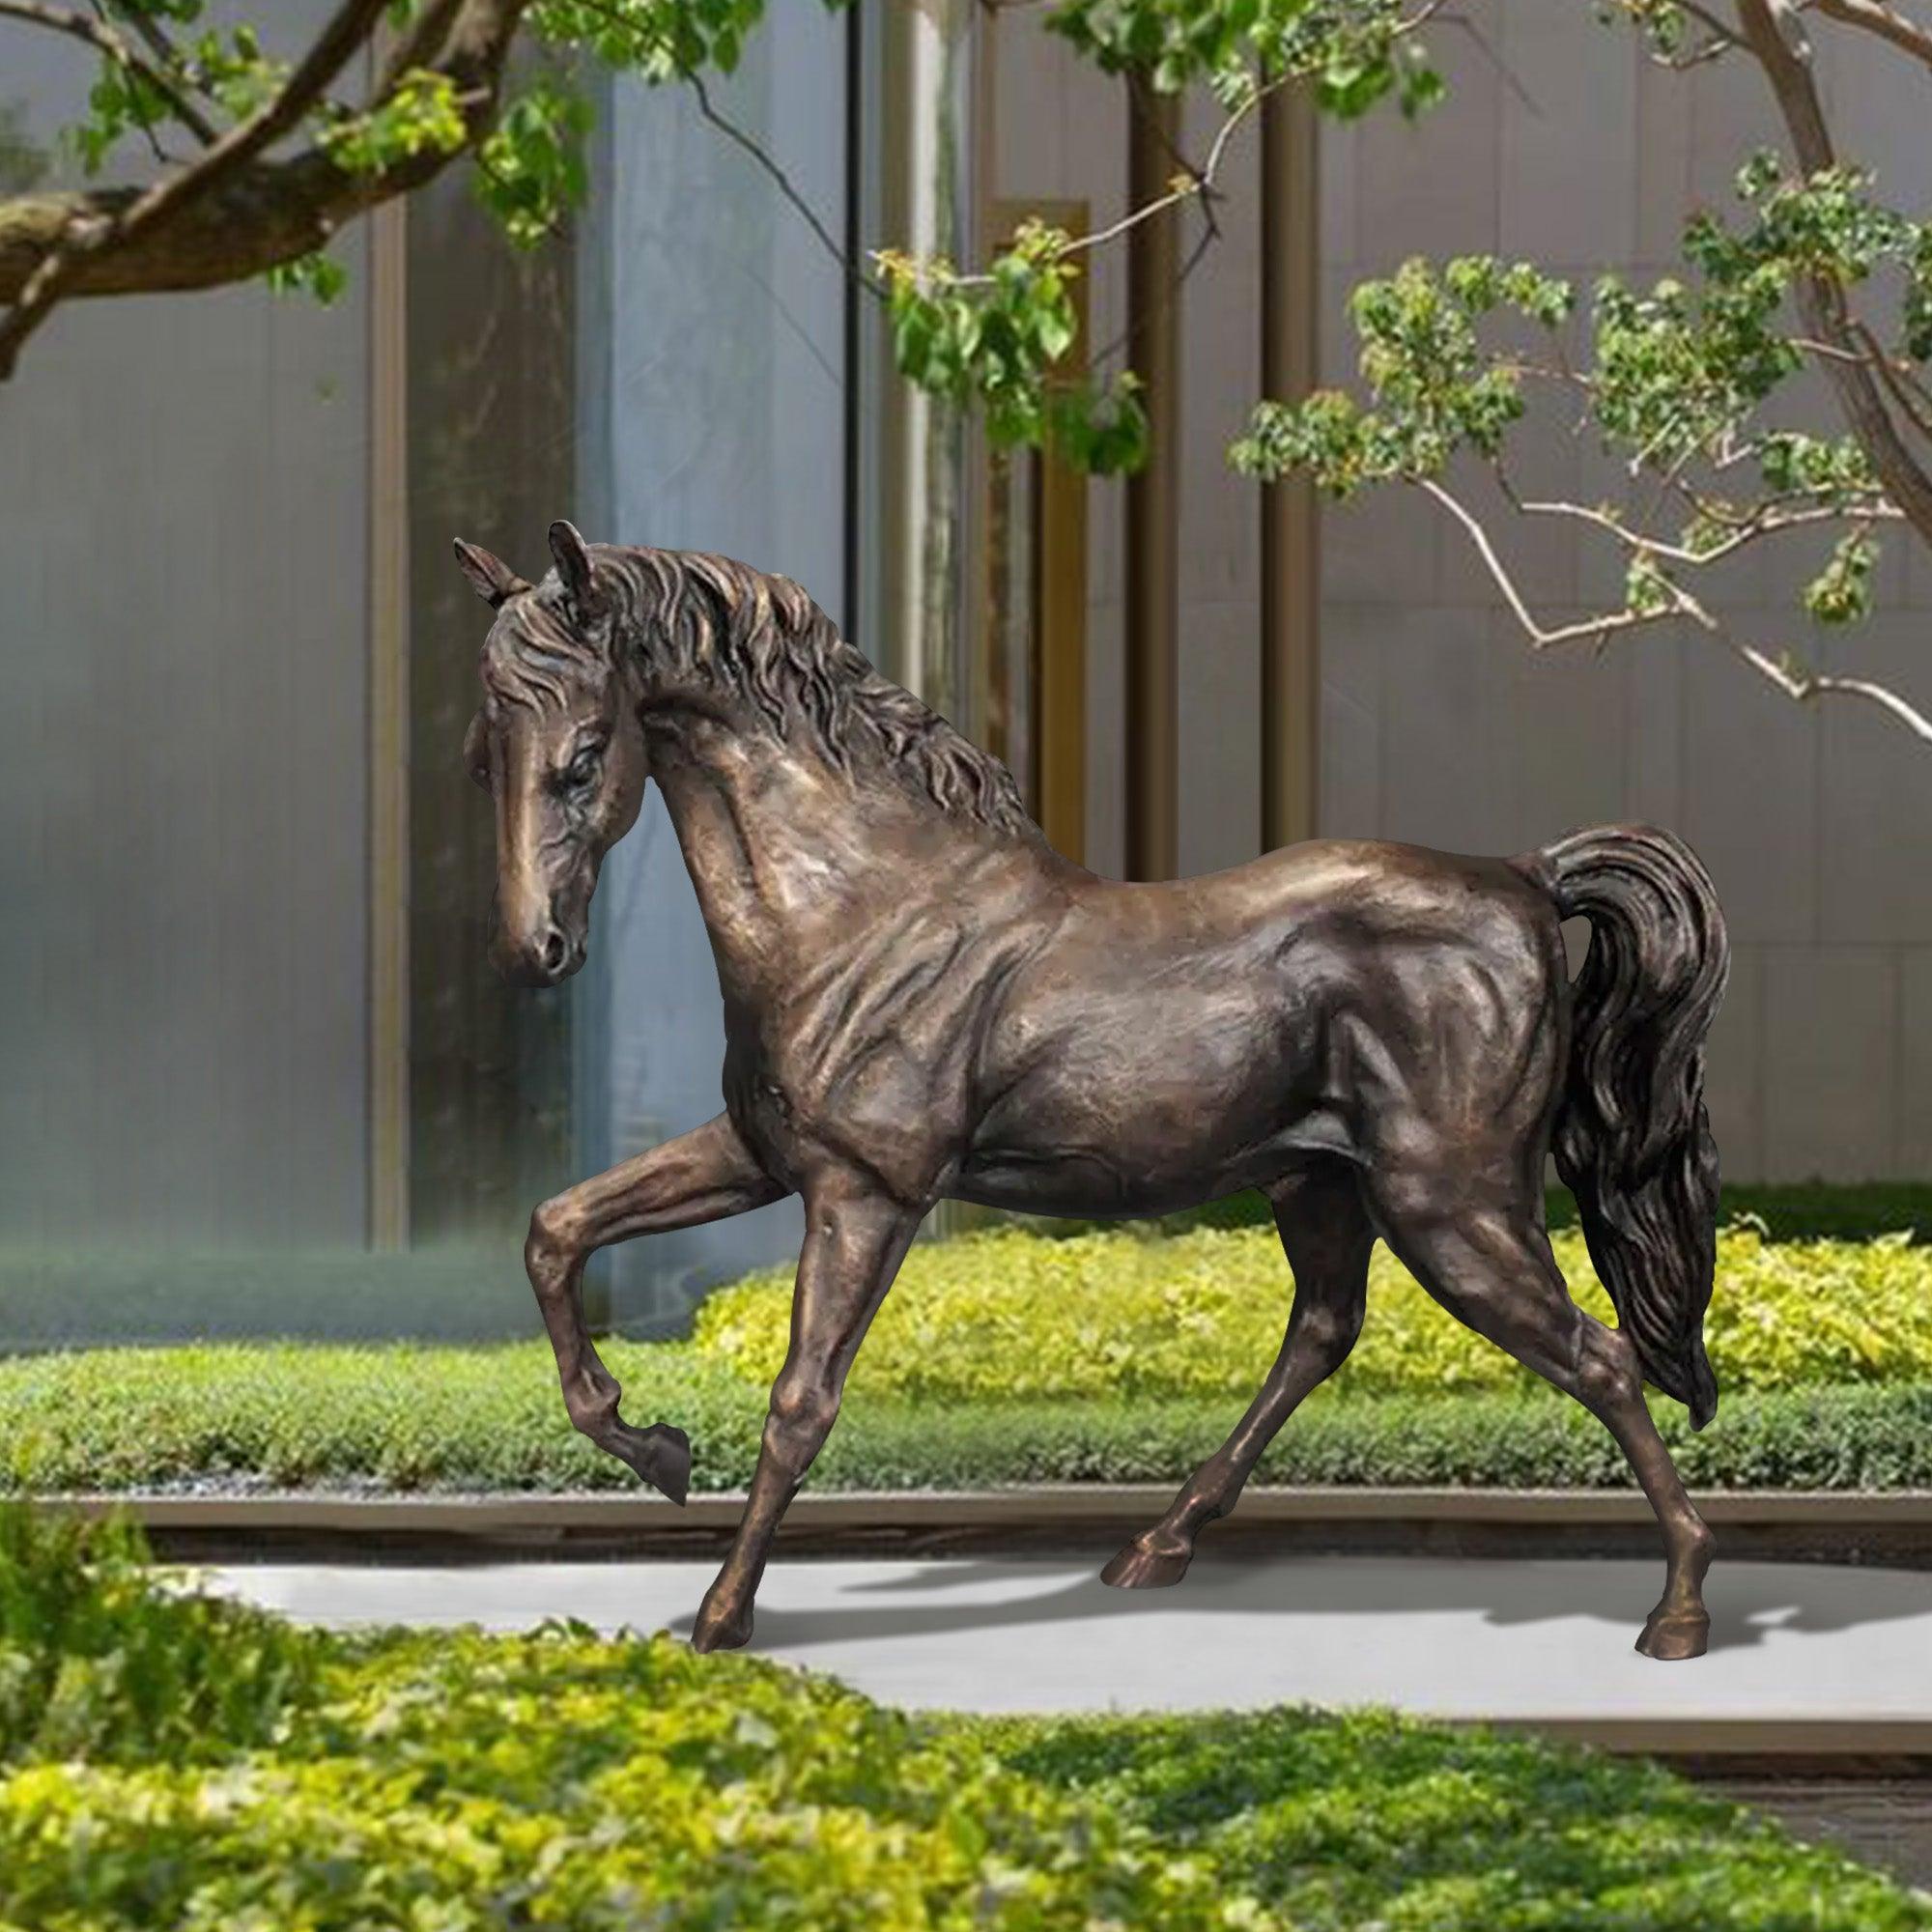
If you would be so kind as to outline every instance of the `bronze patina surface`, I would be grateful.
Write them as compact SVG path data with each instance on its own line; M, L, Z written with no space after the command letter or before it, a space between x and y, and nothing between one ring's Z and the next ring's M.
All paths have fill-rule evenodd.
M1270 1199L1295 1287L1282 1350L1234 1434L1103 1574L1126 1588L1175 1583L1295 1405L1345 1360L1361 1327L1370 1247L1378 1235L1447 1309L1587 1406L1614 1434L1660 1520L1668 1573L1637 1648L1659 1659L1698 1655L1709 1631L1700 1590L1712 1547L1645 1406L1645 1378L1708 1421L1718 1398L1701 1333L1713 1277L1718 1165L1702 1096L1705 1037L1727 978L1725 927L1705 869L1670 834L1631 825L1580 831L1514 860L1456 856L1392 843L1317 839L1212 876L1149 885L1100 879L1047 846L1005 768L872 668L795 583L713 555L598 545L553 525L554 571L533 587L486 552L459 543L461 565L497 612L481 655L485 696L465 751L497 815L497 963L516 980L550 985L581 966L601 858L636 822L647 778L661 786L714 948L725 1015L724 1109L713 1122L547 1201L534 1211L526 1258L575 1425L676 1501L688 1489L689 1439L673 1425L633 1426L586 1329L580 1293L584 1260L605 1244L735 1214L796 1191L807 1212L791 1331L741 1527L693 1629L699 1650L744 1644L774 1530L834 1422L848 1370L923 1214L941 1198L1076 1216L1154 1214L1255 1186ZM1572 1302L1545 1236L1543 1179L1552 1150L1620 1318L1607 1328ZM1593 928L1586 963L1571 984L1559 921L1577 914Z

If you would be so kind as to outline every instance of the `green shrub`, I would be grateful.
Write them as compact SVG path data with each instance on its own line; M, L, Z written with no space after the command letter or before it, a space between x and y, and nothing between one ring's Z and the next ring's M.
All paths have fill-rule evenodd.
M1793 1868L1784 1838L1729 1803L1695 1792L1652 1764L1616 1762L1486 1732L1458 1732L1378 1712L1330 1716L1275 1712L1210 1718L1135 1718L1111 1722L994 1720L980 1727L1011 1766L1053 1787L1078 1790L1170 1842L1179 1842L1300 1932L1384 1927L1390 1932L1696 1932L1727 1925L1793 1932L1865 1912L1876 1928L1914 1926L1932 1917L1924 1900L1820 1890L1819 1873Z
M1927 1903L1833 1852L1798 1846L1776 1828L1650 1768L1377 1714L983 1721L895 1715L826 1679L740 1657L700 1658L667 1636L602 1641L582 1627L557 1625L519 1637L466 1632L307 1638L320 1666L289 1681L272 1737L242 1725L214 1763L179 1730L144 1764L112 1747L144 1719L128 1675L102 1684L99 1725L81 1738L31 1738L0 1765L0 1921L53 1932L482 1932L522 1925L570 1932L1024 1928L1340 1932L1361 1928L1696 1932L1900 1932L1932 1925ZM128 1543L20 1524L0 1526L0 1601L57 1598L70 1620L131 1656L183 1600L130 1582ZM226 1643L243 1673L267 1620L203 1605L211 1661Z
M30 1756L85 1756L98 1763L139 1763L161 1755L195 1760L269 1740L287 1708L313 1692L321 1649L313 1635L259 1612L195 1596L162 1594L154 1589L139 1534L127 1525L41 1516L16 1505L0 1508L0 1763Z
M915 1247L870 1331L851 1377L854 1394L980 1403L1015 1397L1222 1395L1248 1399L1278 1349L1291 1298L1291 1278L1273 1231L1208 1232L1151 1241L1115 1233L1049 1242L1008 1230ZM1771 1244L1750 1228L1727 1228L1719 1237L1718 1282L1706 1326L1707 1345L1724 1391L1932 1378L1932 1254L1896 1236L1866 1243ZM1365 1331L1335 1385L1343 1394L1520 1388L1534 1379L1508 1355L1454 1320L1378 1243ZM782 1362L789 1331L790 1275L773 1271L713 1293L696 1316L695 1348L754 1382L768 1383ZM1577 1233L1553 1237L1557 1259L1580 1303L1607 1321L1615 1319Z

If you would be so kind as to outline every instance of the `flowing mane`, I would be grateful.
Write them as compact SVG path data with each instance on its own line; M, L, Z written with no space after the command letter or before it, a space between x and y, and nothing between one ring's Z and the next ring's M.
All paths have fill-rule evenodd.
M749 716L783 743L803 736L829 761L847 774L863 759L948 813L1015 836L1039 838L1007 765L969 742L915 696L877 672L798 583L714 554L593 545L598 593L610 599L615 615L603 648L583 637L563 609L561 592L549 582L519 602L518 622L494 628L484 655L484 675L491 692L512 704L558 701L571 671L602 667L606 650L629 649L642 657L653 679L707 682L741 700Z

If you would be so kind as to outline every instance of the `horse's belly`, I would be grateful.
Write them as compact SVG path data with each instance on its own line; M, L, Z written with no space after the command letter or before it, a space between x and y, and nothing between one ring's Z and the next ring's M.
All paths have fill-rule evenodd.
M1284 1048L1280 1030L1258 1014L1224 1015L1220 1022L1163 1037L1089 1025L1040 1051L981 1119L954 1191L983 1205L1052 1214L1125 1215L1166 1212L1274 1179L1310 1151L1350 1152L1347 1127L1322 1105L1314 1067Z
M1010 1211L1082 1218L1154 1216L1195 1207L1252 1186L1267 1186L1310 1155L1321 1151L1351 1155L1354 1151L1340 1123L1317 1112L1307 1116L1261 1145L1215 1152L1197 1149L1159 1151L1140 1162L1122 1161L1116 1152L1067 1148L1053 1150L992 1148L972 1154L950 1192L957 1199Z

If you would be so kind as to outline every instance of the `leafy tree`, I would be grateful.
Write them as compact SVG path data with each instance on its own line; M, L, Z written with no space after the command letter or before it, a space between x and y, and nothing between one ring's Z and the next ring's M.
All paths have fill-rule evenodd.
M278 49L254 25L210 26L201 0L96 0L89 10L46 0L0 0L0 25L62 34L94 49L100 67L84 114L63 136L88 178L102 177L138 142L158 166L153 183L42 191L9 122L0 122L0 151L14 160L0 188L0 380L51 308L66 298L213 287L260 275L330 298L344 276L327 250L334 233L372 207L421 185L461 156L512 242L531 246L553 232L586 190L583 146L591 116L579 83L587 64L696 90L702 111L769 168L769 158L711 106L705 74L730 71L765 14L765 0L345 0L304 51ZM1207 75L1230 107L1230 123L1207 166L1178 171L1172 193L1101 235L1077 238L1036 228L980 271L882 251L876 275L848 264L893 310L901 366L933 392L982 403L997 439L1037 440L1056 419L1099 468L1119 468L1137 456L1130 382L1089 407L1044 396L1042 376L1073 340L1068 282L1080 255L1177 201L1208 194L1226 138L1267 88L1305 75L1337 111L1357 112L1395 88L1411 107L1428 97L1433 77L1394 53L1410 25L1397 0L1272 0L1272 4L1122 6L1108 0L1060 0L1050 21L1104 68L1171 89ZM535 56L509 75L518 46Z
M1640 33L1652 60L1676 71L1727 60L1755 68L1784 122L1787 151L1741 157L1736 211L1686 216L1683 274L1641 289L1605 275L1585 299L1536 265L1483 258L1413 263L1354 292L1361 390L1263 402L1230 459L1263 480L1300 470L1338 499L1389 484L1423 491L1472 543L1536 649L1593 643L1664 624L1691 624L1795 700L1843 694L1873 702L1929 743L1932 717L1885 684L1813 668L1787 645L1736 633L1708 586L1717 568L1769 544L1828 541L1802 604L1813 624L1844 627L1867 614L1882 538L1932 539L1932 223L1885 204L1853 152L1841 153L1816 83L1808 33L1865 38L1932 71L1932 23L1897 0L1589 0L1612 29ZM158 162L153 183L47 191L10 123L0 128L0 381L54 304L70 297L208 287L259 275L329 298L343 276L327 248L339 227L463 158L512 242L539 243L585 194L586 65L695 90L701 111L792 191L781 169L711 104L706 75L729 71L765 14L764 0L345 0L304 51L275 51L255 28L208 25L201 0L97 0L86 13L49 0L0 0L0 23L69 35L96 50L100 76L67 144L90 176L104 176L137 139ZM1304 85L1327 113L1355 117L1385 101L1413 116L1441 95L1424 44L1444 0L1045 0L1039 17L1098 68L1139 90L1209 89L1224 116L1201 159L1180 158L1165 194L1084 237L1035 224L978 268L889 249L846 269L889 308L899 370L926 391L978 410L997 444L1054 442L1094 471L1131 469L1145 457L1146 428L1130 369L1077 384L1054 378L1077 327L1070 286L1088 256L1177 206L1202 207L1211 240L1219 172L1233 137L1273 91ZM1580 526L1623 560L1622 602L1562 624L1540 619L1508 564L1497 514L1470 501L1462 483L1469 458L1490 471L1511 517ZM1580 421L1626 469L1631 484L1616 502L1543 501L1516 490L1511 451L1533 400ZM1841 421L1826 436L1800 411L1796 379L1814 368L1826 378ZM367 87L353 85L381 31L384 53Z
M1405 484L1432 497L1473 545L1534 648L1597 643L1648 628L1687 622L1796 701L1843 695L1876 703L1922 741L1932 742L1932 716L1887 684L1815 668L1791 645L1739 633L1709 588L1719 568L1773 545L1825 541L1823 561L1801 597L1813 625L1841 628L1866 617L1883 535L1932 543L1932 222L1881 202L1872 174L1835 140L1820 95L1808 32L1870 37L1932 72L1932 23L1887 0L1607 0L1600 11L1643 34L1650 58L1674 71L1724 60L1755 67L1784 122L1789 149L1743 158L1731 215L1690 212L1681 234L1685 272L1641 289L1605 274L1587 298L1533 265L1482 258L1410 263L1353 293L1362 395L1324 391L1296 403L1264 402L1231 455L1239 469L1265 479L1299 470L1343 500L1373 485ZM1505 557L1506 541L1450 470L1459 455L1488 469L1507 511L1530 523L1567 521L1609 547L1622 564L1622 600L1563 623L1539 618ZM1518 491L1511 462L1513 434L1534 401L1593 433L1630 478L1620 501L1544 500ZM1837 435L1821 435L1799 404L1797 379L1814 369L1825 377L1840 418Z

